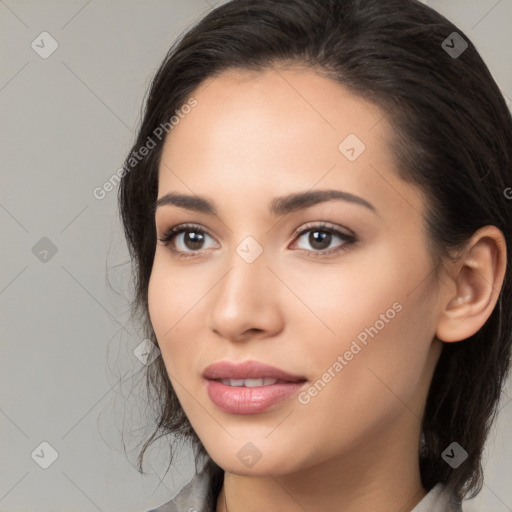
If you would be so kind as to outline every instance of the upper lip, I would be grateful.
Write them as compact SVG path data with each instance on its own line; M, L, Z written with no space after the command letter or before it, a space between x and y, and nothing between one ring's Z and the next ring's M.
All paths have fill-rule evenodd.
M206 367L201 375L205 378L210 380L221 379L240 379L263 378L273 378L286 381L300 381L307 380L303 377L291 374L285 371L270 365L256 361L250 360L239 363L227 361L218 361Z

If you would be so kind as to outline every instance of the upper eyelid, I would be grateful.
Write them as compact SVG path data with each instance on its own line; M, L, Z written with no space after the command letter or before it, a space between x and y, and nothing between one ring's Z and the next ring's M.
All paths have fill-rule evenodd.
M308 231L317 228L320 230L332 231L337 232L345 236L351 236L356 237L355 233L350 229L342 226L337 225L327 221L313 221L305 224L298 228L293 232L293 236L299 235L306 231ZM347 233L343 233L346 229Z
M304 224L297 228L293 231L293 235L296 235L308 229L321 228L341 231L342 230L347 230L351 236L356 234L350 229L346 227L337 225L328 221L311 221L305 224ZM182 224L178 224L169 228L164 228L161 230L164 234L169 232L172 230L176 232L183 230L191 229L196 229L205 233L214 238L208 229L198 224L190 223L184 223Z

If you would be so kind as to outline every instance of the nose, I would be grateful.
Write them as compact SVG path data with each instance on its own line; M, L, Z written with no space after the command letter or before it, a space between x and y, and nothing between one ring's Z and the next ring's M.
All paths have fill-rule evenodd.
M283 292L279 288L281 283L267 266L268 262L264 251L259 257L250 263L234 251L233 257L229 261L224 276L212 292L209 316L209 328L219 336L232 341L242 341L256 337L262 338L276 335L283 327L283 319L280 298Z

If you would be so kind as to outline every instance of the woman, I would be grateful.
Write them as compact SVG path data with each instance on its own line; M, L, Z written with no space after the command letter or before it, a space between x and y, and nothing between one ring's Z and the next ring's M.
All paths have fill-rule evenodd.
M477 495L482 485L481 455L509 367L512 329L511 304L512 205L506 192L512 181L512 120L503 97L474 46L460 30L435 11L414 0L234 0L212 11L171 48L152 83L136 143L126 160L119 198L120 210L136 273L135 309L162 356L148 366L148 383L159 399L158 427L140 454L159 436L170 434L190 440L195 449L197 476L177 496L156 510L266 511L459 511L466 494Z

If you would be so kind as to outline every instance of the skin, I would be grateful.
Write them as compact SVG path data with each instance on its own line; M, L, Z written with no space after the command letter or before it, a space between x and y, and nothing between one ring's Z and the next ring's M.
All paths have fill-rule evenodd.
M154 222L159 239L170 227L194 222L207 232L202 246L187 245L183 233L167 246L158 241L148 294L151 319L169 377L190 422L210 455L225 471L224 485L217 503L217 511L235 510L254 511L409 511L427 494L421 483L418 456L421 422L431 378L444 343L463 340L478 330L493 311L505 270L505 244L500 231L490 225L477 232L460 258L435 274L428 251L429 241L425 229L425 201L419 189L398 179L389 145L392 131L378 108L309 69L297 67L254 73L230 71L204 83L193 95L199 104L168 134L161 159L158 198L170 192L201 195L215 202L217 216L168 205L157 208ZM352 341L397 302L403 307L307 405L294 396L255 416L225 413L209 400L201 373L206 366L218 360L258 360L307 378L311 387L350 348ZM331 189L346 191L371 203L376 211L351 202L333 199L277 218L267 211L272 198L310 190ZM351 247L333 233L328 249L341 249L324 257L312 257L322 251L311 244L310 232L294 237L297 228L313 227L324 220L345 233L352 230L358 239ZM350 133L363 141L367 149L352 163L337 148ZM247 263L235 250L248 235L254 238L264 251L253 263ZM250 468L238 458L237 452L250 441L258 448L262 458ZM172 248L196 254L189 258L178 258Z

